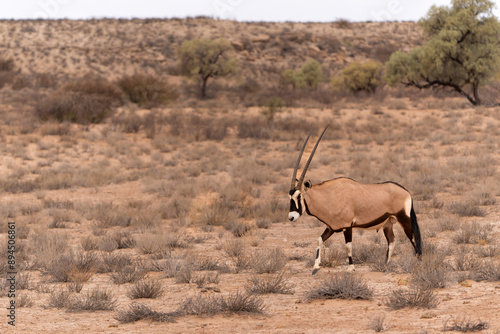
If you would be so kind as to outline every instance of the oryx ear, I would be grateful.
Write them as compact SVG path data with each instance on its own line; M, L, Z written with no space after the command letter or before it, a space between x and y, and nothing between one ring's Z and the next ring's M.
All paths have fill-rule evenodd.
M305 188L310 189L312 186L312 182L309 180L305 181L304 184Z

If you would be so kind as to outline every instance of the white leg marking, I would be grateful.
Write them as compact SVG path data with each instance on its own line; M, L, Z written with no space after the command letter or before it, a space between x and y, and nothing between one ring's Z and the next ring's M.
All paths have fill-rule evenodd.
M345 244L347 251L348 257L352 257L352 242L349 242Z
M389 263L390 260L393 252L394 251L395 243L396 242L391 242L393 243L389 243L388 248L388 255L386 263Z
M412 204L412 200L410 196L405 202L405 213L408 215L406 216L410 216Z
M321 249L323 245L323 242L321 237L319 237L318 240L318 244L317 248L316 255L315 263L313 268L315 269L319 269L320 268L321 258Z

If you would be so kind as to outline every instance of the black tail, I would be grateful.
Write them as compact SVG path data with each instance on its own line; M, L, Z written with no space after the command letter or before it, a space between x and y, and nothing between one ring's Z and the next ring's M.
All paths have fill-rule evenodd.
M410 214L411 222L411 226L415 243L415 248L416 254L420 256L422 253L422 244L420 230L417 222L417 218L414 210L413 203L412 201L411 213Z

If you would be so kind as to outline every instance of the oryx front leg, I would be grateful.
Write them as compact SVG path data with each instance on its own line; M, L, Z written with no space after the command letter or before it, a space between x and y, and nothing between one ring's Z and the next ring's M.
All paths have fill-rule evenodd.
M318 245L316 251L316 257L313 269L312 275L316 274L319 271L321 262L321 252L324 242L334 233L332 229L328 227L329 228L326 228L321 237L318 238Z
M349 264L349 266L348 270L350 271L354 271L354 265L352 257L352 228L346 228L344 231L345 245L347 252Z

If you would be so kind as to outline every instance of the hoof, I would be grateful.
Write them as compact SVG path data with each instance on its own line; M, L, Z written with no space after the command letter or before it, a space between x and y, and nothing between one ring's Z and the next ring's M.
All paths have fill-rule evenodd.
M314 275L321 269L319 268L314 268L312 272L312 275Z

